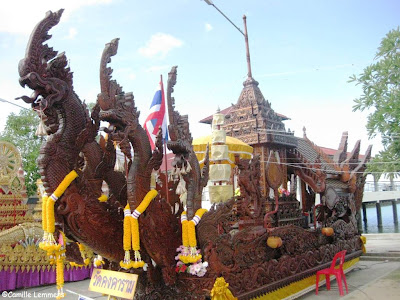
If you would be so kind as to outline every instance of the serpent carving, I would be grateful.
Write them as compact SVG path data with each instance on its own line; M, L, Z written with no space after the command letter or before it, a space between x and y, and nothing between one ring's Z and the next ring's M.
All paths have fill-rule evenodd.
M344 214L334 214L324 207L329 214L323 225L334 228L334 237L323 236L318 228L311 230L300 227L303 216L294 192L287 196L278 196L278 188L283 181L287 181L282 168L266 166L265 175L274 191L274 200L263 195L259 186L261 160L256 156L250 161L237 158L238 180L242 195L211 207L196 227L197 245L203 260L208 262L207 272L199 276L176 270L176 249L182 244L181 213L185 207L181 200L186 191L187 220L192 220L197 209L201 208L202 191L208 181L208 151L202 170L193 150L188 118L175 110L175 100L172 96L177 76L177 67L173 67L168 77L167 96L170 125L168 147L175 155L170 180L162 173L155 179L158 195L139 218L141 254L148 267L147 271L131 271L140 275L135 299L205 299L210 296L210 292L217 277L223 276L228 283L233 294L241 299L250 299L272 291L309 276L328 265L336 252L346 249L350 260L361 255L362 244L355 223L356 203L360 201L363 193L358 185L354 195L352 186L341 194L344 209L334 208ZM91 114L73 90L73 79L65 53L57 52L45 43L51 37L48 33L60 20L63 10L47 13L45 17L34 29L28 43L26 53L19 65L20 84L33 90L32 96L19 97L37 111L45 126L48 136L40 151L38 163L46 193L51 194L70 171L75 170L79 175L55 204L58 229L63 229L68 237L85 244L111 262L110 269L118 269L116 263L123 259L123 209L128 202L132 210L136 208L150 189L152 172L160 168L163 158L162 131L157 132L156 147L152 152L145 130L139 123L139 112L136 108L133 93L125 93L120 85L112 78L111 57L117 54L119 40L115 39L106 44L100 62L100 92ZM325 191L325 184L317 184L319 180L325 182L325 174L301 174L319 194ZM115 171L117 145L125 157L124 172ZM363 186L364 178L353 172L349 178L342 178L342 184L355 182ZM279 237L283 244L276 249L266 245L269 237ZM99 201L104 182L108 184L109 196L106 202ZM301 162L308 163L299 153L282 148ZM292 166L289 171L294 174L302 169ZM100 121L108 122L108 127L100 129ZM266 215L270 226L262 226ZM357 170L364 169L365 159ZM359 161L356 152L351 159Z
M107 203L100 203L98 198L101 194L101 183L106 178L96 177L94 172L89 172L101 164L104 154L100 146L93 144L87 131L92 123L85 105L81 101L73 89L72 74L68 66L67 59L64 53L59 53L44 43L51 37L47 32L59 22L63 9L56 12L48 12L45 17L34 29L29 40L25 56L19 64L20 83L23 87L27 86L33 90L32 97L22 96L21 99L30 104L39 114L46 127L48 138L41 148L38 163L41 176L47 194L51 194L71 170L77 170L80 175L71 185L55 205L57 220L68 236L88 245L102 256L117 262L123 258L123 249L115 250L113 245L117 243L122 244L122 235L121 228L123 215L118 212L118 208ZM91 152L85 160L86 166L82 164L81 155ZM100 184L89 184L96 180ZM89 138L82 141L84 134ZM93 230L100 227L102 230Z
M177 66L174 66L169 73L167 89L167 96L170 126L168 126L170 137L170 141L168 141L168 148L176 155L172 164L175 169L181 170L180 173L187 185L187 215L189 220L192 219L197 209L201 208L201 203L202 189L207 185L208 179L209 162L208 147L207 148L205 156L204 165L200 172L200 166L192 147L192 137L189 128L188 115L181 116L175 109L175 100L172 96L176 82L177 74Z

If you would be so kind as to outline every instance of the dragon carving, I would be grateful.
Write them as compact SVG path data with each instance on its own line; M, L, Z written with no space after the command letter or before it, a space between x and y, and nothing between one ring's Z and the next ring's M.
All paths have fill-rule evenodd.
M175 155L174 161L172 163L173 167L178 171L183 178L187 186L187 215L189 220L192 219L197 209L201 208L201 203L202 189L207 185L209 173L208 174L209 166L209 151L207 145L204 164L201 172L200 170L200 166L192 147L192 137L189 129L188 116L186 115L181 116L175 109L175 100L172 96L176 82L177 74L177 66L174 66L169 73L167 89L167 99L170 125L168 127L170 137L170 141L168 141L168 147Z
M122 233L119 229L122 225L123 214L119 213L118 208L108 203L100 203L98 198L101 194L101 183L106 178L96 177L94 171L101 163L104 156L104 151L94 140L90 131L96 128L96 122L92 122L85 105L81 101L73 89L72 77L65 54L57 52L44 43L51 37L48 33L50 29L58 23L62 14L63 10L55 12L48 12L43 20L34 28L27 46L25 58L20 61L19 66L20 83L23 87L27 86L33 90L32 97L22 96L21 99L30 104L39 114L46 127L48 138L41 148L38 163L41 176L47 194L51 194L71 170L76 170L80 176L70 186L64 194L56 203L56 219L64 229L67 235L76 240L85 243L101 255L113 261L119 261L123 256L123 251L114 249L114 243L122 243ZM118 181L107 182L112 190L124 195L124 180ZM101 174L108 174L108 178L121 179L119 174L110 169ZM98 228L98 234L93 234L93 228ZM83 159L86 166L82 164L82 156L91 154Z
M100 108L99 116L101 120L109 122L111 125L103 130L108 134L110 140L117 143L128 161L127 172L127 200L132 208L137 207L146 194L150 189L151 174L153 169L158 170L162 162L163 157L162 150L162 143L158 142L154 152L152 154L151 147L146 132L139 123L139 116L140 114L135 106L133 94L123 92L122 88L116 81L111 79L112 69L106 65L111 61L111 57L117 53L119 39L115 39L106 45L101 59L100 72L100 80L101 92L98 96L97 102ZM134 152L134 156L132 159L131 146ZM160 140L160 131L158 140Z
M311 231L292 225L277 226L272 228L262 223L270 216L290 216L298 214L300 210L288 200L286 205L278 206L278 188L285 179L277 161L275 166L267 165L265 174L269 185L275 192L275 210L268 212L258 184L260 177L260 158L256 156L250 161L237 159L239 173L238 179L242 194L240 199L234 198L214 206L204 215L196 228L197 246L202 255L203 262L208 261L207 271L202 277L176 272L176 250L182 243L182 236L180 215L184 208L181 197L186 194L187 220L192 220L201 203L202 190L208 183L208 150L202 170L194 153L187 115L181 115L175 109L175 100L172 96L177 76L177 67L173 67L168 76L167 99L169 118L169 139L167 146L174 153L173 168L170 180L162 173L155 179L158 195L139 218L141 254L148 267L147 271L131 271L140 274L135 297L139 299L207 299L217 276L224 276L235 295L242 299L248 299L277 289L315 273L316 269L326 267L337 251L347 248L350 260L360 255L362 246L354 225L354 198L345 198L350 202L349 218L332 219L330 224L335 230L335 238L324 237L319 230ZM55 209L58 230L63 230L69 238L87 245L96 253L111 261L110 268L116 269L116 263L123 259L123 209L128 202L132 211L136 208L150 189L153 170L159 169L163 159L162 130L158 132L155 150L151 148L146 132L139 123L139 112L136 107L133 94L124 92L122 88L111 76L113 71L108 65L118 49L119 39L115 39L105 45L100 64L100 92L91 114L74 91L72 77L65 54L60 54L44 43L52 37L47 32L59 22L63 9L56 12L48 12L43 20L35 27L29 40L25 56L19 64L20 84L33 90L33 95L20 97L37 111L46 129L48 136L40 151L38 163L46 193L51 195L70 170L75 170L79 175L56 202ZM124 172L114 170L117 155L115 144L125 157ZM279 248L267 247L267 240L273 235L282 239L283 245ZM109 187L109 196L106 202L99 202L104 181ZM366 159L349 175L364 183L356 174L365 167ZM109 122L107 127L101 129L107 134L99 137L100 121ZM238 225L247 217L260 222L252 222L242 228ZM325 180L322 170L320 174L303 175L307 180L311 175ZM359 201L363 192L358 189L354 197ZM357 160L358 154L354 153L352 160ZM321 185L315 188L320 193Z
M72 74L67 66L67 59L64 53L59 54L44 43L51 37L47 32L59 22L63 10L56 12L48 12L43 20L34 29L27 47L26 56L19 64L20 84L34 90L33 95L19 97L24 101L31 104L44 122L48 137L41 150L38 162L44 186L47 194L51 194L67 174L72 170L76 170L79 176L69 187L56 204L56 220L69 237L85 244L110 261L119 262L123 257L122 243L122 209L128 202L134 210L150 189L152 171L159 168L163 159L162 148L161 129L156 140L156 149L152 151L145 131L139 123L139 113L135 106L133 94L124 92L121 86L111 77L112 71L108 64L117 52L119 39L115 39L106 45L100 62L100 83L101 89L91 115L73 90ZM176 282L175 263L176 248L180 245L180 213L183 209L176 210L167 202L165 189L159 186L161 192L139 219L143 258L149 264L148 280L154 284L161 273L165 283L171 285ZM173 125L169 126L174 138L171 148L178 152L178 158L185 157L185 162L190 162L192 169L186 177L188 181L188 203L193 203L192 199L197 199L194 208L201 208L201 190L199 182L204 186L207 180L208 163L201 178L199 165L191 147L191 139L187 120L174 111ZM116 156L114 144L117 144L126 158L125 173L114 171ZM98 198L102 194L101 185L104 180L110 189L110 196L107 202L99 202ZM107 134L107 138L100 137L100 143L96 142L100 121L108 122L109 126L101 129ZM188 177L199 178L194 181ZM152 266L151 258L156 266ZM176 147L175 142L182 147Z

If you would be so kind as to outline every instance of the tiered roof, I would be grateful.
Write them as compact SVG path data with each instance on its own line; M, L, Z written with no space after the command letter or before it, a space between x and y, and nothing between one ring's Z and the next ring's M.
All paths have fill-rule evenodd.
M283 121L290 118L275 112L272 108L270 102L265 99L259 87L259 83L249 76L243 84L244 86L236 105L226 108L219 113L226 114L226 123L223 127L229 136L237 138L250 145L267 143L271 143L294 147L296 146L296 140L294 137L294 133L286 131ZM199 122L211 124L212 115Z

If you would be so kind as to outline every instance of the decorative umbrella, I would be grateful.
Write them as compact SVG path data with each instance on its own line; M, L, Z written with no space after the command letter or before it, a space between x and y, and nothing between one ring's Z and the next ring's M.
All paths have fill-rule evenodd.
M222 163L229 163L233 168L235 165L235 154L239 154L241 158L248 159L252 158L253 148L247 144L238 139L226 135L225 145L227 145L228 151L227 159L223 160ZM213 145L218 137L217 138L213 131L213 135L204 136L193 140L192 144L197 158L202 168L204 160L207 143L210 145L210 153L213 153L212 147L221 147L218 145ZM224 153L224 149L220 148L213 150L218 150ZM214 163L211 157L210 164ZM220 154L223 155L223 153Z
M250 159L252 156L253 148L238 139L227 136L225 130L220 127L224 124L225 115L218 113L213 115L213 130L211 135L196 139L191 143L201 166L203 164L207 145L210 145L210 150L211 154L210 158L209 179L210 183L208 186L209 195L211 203L215 203L224 202L233 197L233 186L231 183L231 176L232 166L234 168L235 154L239 154L241 158L245 158Z

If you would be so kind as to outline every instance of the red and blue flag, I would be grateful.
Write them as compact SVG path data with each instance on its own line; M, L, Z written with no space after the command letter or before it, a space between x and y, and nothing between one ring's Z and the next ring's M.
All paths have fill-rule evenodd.
M152 102L150 106L150 111L148 116L145 121L144 126L150 142L152 150L155 148L155 139L157 134L160 127L162 128L164 142L168 141L167 118L167 111L165 101L164 91L162 79L159 84L159 88L156 92L153 98Z

